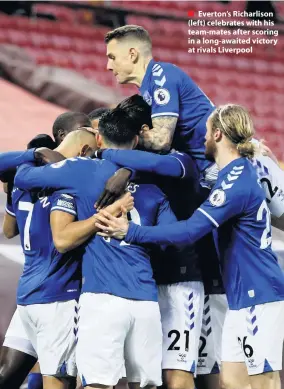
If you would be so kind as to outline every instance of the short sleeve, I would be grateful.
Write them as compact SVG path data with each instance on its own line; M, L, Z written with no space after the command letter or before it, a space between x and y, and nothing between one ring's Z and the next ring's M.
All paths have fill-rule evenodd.
M152 101L152 119L161 116L168 116L179 117L179 78L180 76L176 69L173 65L164 66L159 64L154 64L152 71L152 83L151 87Z
M9 204L7 201L5 209L6 213L7 213L12 216L15 217L16 217L14 210L14 208L12 204Z
M198 173L196 165L188 154L175 151L175 152L169 154L169 156L170 156L178 160L182 168L183 173L181 177L183 179L187 179L198 178Z
M77 216L77 211L76 202L73 196L66 194L58 193L54 193L51 200L52 204L51 208L51 212L56 211L62 211L68 213L72 215Z

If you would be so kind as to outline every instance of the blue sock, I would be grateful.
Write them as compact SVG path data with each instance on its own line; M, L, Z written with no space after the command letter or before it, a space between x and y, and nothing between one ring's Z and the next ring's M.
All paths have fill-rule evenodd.
M40 373L30 373L28 376L28 389L43 389L43 385L42 376Z

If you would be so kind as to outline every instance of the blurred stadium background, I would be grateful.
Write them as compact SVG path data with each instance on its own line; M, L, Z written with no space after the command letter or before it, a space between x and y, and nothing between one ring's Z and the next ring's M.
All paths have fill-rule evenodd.
M104 36L107 31L124 24L140 24L148 30L152 38L155 59L172 62L184 69L198 84L216 105L231 102L247 106L253 116L258 137L265 139L280 161L284 161L284 18L284 2L268 1L122 1L107 1L0 1L0 141L0 151L22 149L36 133L51 133L52 124L57 115L67 110L88 112L97 107L115 105L124 97L138 92L135 86L118 86L111 72L106 71L106 61ZM254 46L253 53L245 55L221 54L188 54L188 15L188 11L256 11L273 12L275 26L268 28L279 31L277 45ZM23 260L18 240L7 241L0 233L0 340L4 335L15 305L15 291ZM284 264L284 235L274 231L274 246ZM0 220L4 212L4 194L0 192Z

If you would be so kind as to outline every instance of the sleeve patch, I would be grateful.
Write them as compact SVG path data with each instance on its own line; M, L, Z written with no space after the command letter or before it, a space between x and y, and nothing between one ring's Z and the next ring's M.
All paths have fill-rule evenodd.
M154 91L154 99L156 103L156 104L161 105L167 105L170 100L170 93L167 89L163 88L159 88Z
M223 205L225 203L226 199L226 195L224 191L220 189L217 189L213 191L209 198L209 201L211 205L215 207L219 207Z
M56 203L56 207L57 206L65 208L74 210L74 205L73 203L62 199L58 199Z

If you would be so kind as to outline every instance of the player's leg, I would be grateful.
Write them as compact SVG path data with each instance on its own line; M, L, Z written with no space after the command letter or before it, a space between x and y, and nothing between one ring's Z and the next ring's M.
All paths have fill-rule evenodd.
M130 388L154 388L162 384L162 371L161 367L162 359L162 329L160 312L158 303L153 301L142 301L128 300L129 311L131 312L131 326L128 332L125 342L124 353L126 373Z
M222 389L251 389L250 382L239 338L239 333L243 324L242 321L242 315L240 318L240 311L234 311L228 310L225 318L222 337L222 345L221 360L222 358L220 377L220 385Z
M228 307L227 299L225 294L218 294L214 295L206 295L204 299L204 304L202 326L199 347L199 353L196 383L197 389L220 389L220 378L219 376L221 364L221 348L223 327L226 314Z
M250 378L250 381L252 389L276 389L280 388L280 379L279 372L282 368L282 358L284 334L283 324L284 320L284 301L283 301L254 306L243 310L243 321L245 325L244 331L241 338L244 356Z
M131 318L129 314L128 304L129 300L106 294L83 293L80 298L80 315L78 335L78 340L76 352L76 359L79 373L82 384L85 388L110 388L118 383L122 373L124 364L124 345L125 339L131 324Z
M13 316L5 336L4 342L0 352L0 389L10 388L19 388L37 361L37 355L26 333L22 322L19 315L18 310L16 310Z
M8 347L2 346L0 353L0 389L8 389L12 388L16 389L20 387L28 375L32 367L36 363L37 359L30 355L18 350Z
M163 372L163 380L168 389L194 389L195 385L194 380L198 358L198 350L204 300L204 290L202 282L184 282L171 285L163 285L159 286L159 302L161 313L163 333L163 360L162 364Z
M19 306L19 311L24 325L30 339L37 352L43 378L43 385L44 389L66 389L75 385L77 371L75 361L75 321L77 304L76 300L65 301L43 304L37 304L26 306Z

